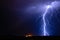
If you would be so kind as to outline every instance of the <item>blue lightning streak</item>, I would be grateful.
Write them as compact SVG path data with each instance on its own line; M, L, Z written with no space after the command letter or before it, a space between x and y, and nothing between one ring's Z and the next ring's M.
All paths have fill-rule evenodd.
M46 19L45 18L47 14L48 10L48 9L52 6L48 5L46 10L43 15L43 36L45 36L49 35L47 31L46 30Z
M60 2L55 1L50 4L52 5L47 5L46 10L43 15L43 36L49 36L49 34L46 30L47 22L46 24L46 19L45 19L48 11L49 9L50 8L55 7L53 8L60 6L58 5Z
M57 1L55 1L53 2L49 5L47 5L46 10L43 14L42 16L43 24L43 36L49 36L50 35L46 30L47 22L46 24L46 19L45 19L48 11L49 9L49 8L53 7L51 8L55 8L59 6L60 8L60 5L57 4L60 4L60 0L59 2ZM27 8L27 10L30 14L31 10L35 9L34 10L38 7L34 7L34 6L30 8ZM38 12L42 11L40 9L40 6L39 6L36 12ZM44 6L43 9L45 8ZM31 11L34 12L36 11ZM38 11L38 10L39 10L40 11ZM40 16L39 17L40 19Z

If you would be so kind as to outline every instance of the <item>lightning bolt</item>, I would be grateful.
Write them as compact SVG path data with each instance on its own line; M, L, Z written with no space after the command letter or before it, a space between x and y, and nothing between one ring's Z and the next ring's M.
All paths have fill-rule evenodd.
M51 4L50 5L44 5L44 7L41 8L44 9L45 11L42 15L39 15L39 17L37 19L38 20L42 16L42 20L43 20L43 30L42 31L43 31L43 34L42 34L43 36L49 36L50 34L47 31L46 27L47 27L46 16L48 14L47 12L48 12L48 11L51 8L52 9L53 8L54 9L54 8L57 8L58 6L60 6L60 5L57 4L60 4L60 1L58 2L58 1L51 2ZM36 12L40 12L41 10L40 9L41 7L39 6L39 7L35 7L34 5L33 7L28 7L26 11L29 13L31 12L31 10L33 10L34 9L34 11L32 11L33 12L35 13L35 10ZM46 10L45 10L45 6L46 6ZM44 11L42 10L42 11ZM40 32L40 31L39 31ZM40 33L39 34L40 34Z
M45 12L44 11L43 18L43 36L48 36L49 35L47 31L46 30L46 24L47 26L46 21L46 19L45 19L49 8L52 6L48 5Z
M54 7L55 8L59 6L58 4L60 3L60 2L55 1L50 4L52 5L47 5L46 10L43 14L42 18L43 20L43 36L49 36L50 35L46 30L47 25L46 18L47 13L49 9Z

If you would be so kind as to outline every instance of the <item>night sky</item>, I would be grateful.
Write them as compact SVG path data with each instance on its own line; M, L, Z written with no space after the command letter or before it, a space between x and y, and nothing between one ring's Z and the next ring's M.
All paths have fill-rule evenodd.
M24 12L25 8L29 6L30 5L34 5L38 3L41 3L52 2L52 0L48 1L50 0L4 0L0 3L2 4L1 10L2 16L1 15L2 19L2 23L0 24L2 24L0 30L0 35L12 35L19 36L23 36L27 33L31 33L35 36L37 36L41 35L41 31L42 33L41 29L42 21L42 17L40 17L38 20L39 14L40 13L35 13L37 12L33 13L35 12L29 13ZM49 20L49 17L47 17L49 21L49 24L47 29L50 31L47 31L51 34L50 35L56 36L60 36L60 7L56 8L58 9L52 9L55 11L52 12L53 14L51 18ZM41 11L40 14L41 15ZM55 0L53 0L53 1L54 1ZM50 11L50 13L51 13L51 12Z

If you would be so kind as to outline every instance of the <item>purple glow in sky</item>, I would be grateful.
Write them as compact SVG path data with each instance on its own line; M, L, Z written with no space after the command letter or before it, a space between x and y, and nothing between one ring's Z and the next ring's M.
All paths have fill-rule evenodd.
M42 23L43 27L41 28L43 28L43 32L42 36L49 36L50 35L47 30L47 29L46 25L47 27L46 18L45 20L47 13L48 15L47 11L48 13L48 10L59 7L59 5L58 5L60 2L60 1L53 1L55 2L51 2L49 5L45 4L37 5L33 6L29 6L26 10L25 12L28 12L31 13L29 12L38 13L38 11L41 15L40 14L39 18L42 14L43 24ZM44 10L45 10L45 11L44 12ZM40 13L41 12L43 13Z

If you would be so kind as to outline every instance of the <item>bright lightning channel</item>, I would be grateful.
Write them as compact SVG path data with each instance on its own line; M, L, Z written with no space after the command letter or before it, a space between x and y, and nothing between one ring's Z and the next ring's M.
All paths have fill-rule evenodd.
M48 36L49 35L47 31L46 30L46 22L45 17L48 11L48 10L51 6L52 5L47 5L46 10L43 15L43 36Z

